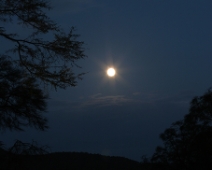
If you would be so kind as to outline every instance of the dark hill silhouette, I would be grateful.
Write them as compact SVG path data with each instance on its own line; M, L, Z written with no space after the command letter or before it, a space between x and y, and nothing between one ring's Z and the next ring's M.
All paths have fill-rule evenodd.
M61 169L66 170L64 169L79 170L140 170L140 163L123 157L105 156L97 154L84 153L72 152L64 152L52 153L41 155L20 155L10 154L6 152L2 151L0 152L1 160L0 165L0 169L23 169L38 170L36 169L43 170L52 170Z

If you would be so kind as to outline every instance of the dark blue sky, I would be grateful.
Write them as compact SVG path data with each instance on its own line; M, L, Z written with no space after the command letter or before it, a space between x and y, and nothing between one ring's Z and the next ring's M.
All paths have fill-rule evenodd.
M52 4L53 8L49 14L56 21L66 30L73 26L77 27L77 33L81 35L78 39L85 42L85 52L89 57L79 62L82 67L75 72L90 72L79 82L77 87L56 91L49 89L50 98L47 116L49 123L50 129L45 132L40 132L30 129L25 132L2 132L2 137L10 144L16 139L21 139L29 142L34 140L43 145L47 144L51 147L51 151L78 151L103 154L114 156L122 156L139 161L142 155L152 156L156 146L162 144L158 136L175 121L181 119L188 112L189 102L194 96L203 94L212 84L212 69L211 65L212 59L212 0L121 0L62 0L58 1L54 0ZM108 66L115 66L117 73L116 77L112 79L107 77L105 72Z

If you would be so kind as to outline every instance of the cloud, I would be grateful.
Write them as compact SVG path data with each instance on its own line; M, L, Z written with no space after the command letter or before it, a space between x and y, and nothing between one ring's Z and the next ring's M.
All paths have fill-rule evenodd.
M133 95L136 96L140 95L140 92L133 92Z
M189 104L189 103L194 96L194 92L190 91L183 91L173 94L164 94L154 93L140 94L142 102L142 103L147 102L145 103L158 104L171 104L184 106L188 106Z
M127 97L124 95L112 95L104 96L100 93L98 93L93 95L92 95L87 98L84 102L83 101L81 106L87 107L85 106L92 106L94 105L98 107L111 106L121 106L125 104L134 103L140 102L139 101L129 97Z
M101 93L92 94L88 96L79 96L78 98L70 100L64 99L57 99L57 98L49 100L49 111L55 111L66 112L71 110L73 112L79 112L86 109L93 108L97 109L109 107L121 107L136 108L155 107L161 106L166 108L169 104L169 107L182 107L187 108L189 107L189 103L194 96L192 92L182 92L168 95L156 93L148 93L134 92L136 93L131 93L131 95L122 94L116 95L105 95Z

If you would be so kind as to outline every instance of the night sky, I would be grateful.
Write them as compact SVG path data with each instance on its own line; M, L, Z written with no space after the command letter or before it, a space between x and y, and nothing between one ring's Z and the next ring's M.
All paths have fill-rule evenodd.
M19 139L25 142L37 141L39 145L48 145L51 152L58 151L70 151L96 153L105 155L125 157L139 161L142 155L150 156L154 153L156 146L162 144L159 135L174 122L181 119L188 113L189 103L193 97L204 94L212 85L212 0L101 0L51 0L53 9L48 13L65 31L76 26L76 33L81 35L78 40L85 42L85 52L88 57L76 63L83 68L74 70L77 73L84 72L88 73L78 82L78 86L56 91L49 87L48 113L46 115L48 119L50 128L45 132L28 129L24 132L15 132L5 131L1 133L2 140L7 147L11 146L15 139ZM106 75L106 69L111 66L115 67L117 73L115 77L111 78Z

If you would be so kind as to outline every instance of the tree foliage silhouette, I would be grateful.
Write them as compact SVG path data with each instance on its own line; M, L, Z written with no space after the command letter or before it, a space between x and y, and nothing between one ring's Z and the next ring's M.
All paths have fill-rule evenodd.
M4 23L7 22L21 26L24 28L28 28L26 32L21 34L10 32L3 27L0 27L0 36L4 38L15 45L8 51L13 53L12 57L16 56L17 60L16 61L19 66L25 69L31 76L41 80L45 83L53 85L56 88L65 88L69 86L76 86L76 78L81 78L82 74L75 75L73 71L73 66L79 66L75 64L76 61L85 57L84 51L82 47L83 42L75 40L79 36L73 33L75 28L71 29L68 34L62 31L57 24L52 21L45 13L44 10L50 9L48 3L44 0L2 0L0 6L0 21ZM50 37L45 39L44 41L44 37Z
M2 0L0 3L0 22L3 24L0 27L0 37L9 43L11 48L6 49L0 56L0 126L1 130L8 128L12 130L23 130L23 127L31 126L44 131L47 127L47 121L41 113L46 111L46 101L47 97L41 87L41 84L45 85L52 85L55 89L60 88L65 88L71 86L76 86L77 80L82 78L83 73L76 74L74 71L74 67L79 67L76 63L78 60L86 57L83 47L83 42L77 40L78 35L74 33L75 29L71 27L70 32L66 33L46 15L45 10L49 10L50 7L46 0ZM24 31L17 32L21 27ZM10 27L7 27L8 23ZM11 28L12 23L13 28Z
M25 76L24 71L19 70L19 69L14 67L11 61L5 59L5 58L1 57L0 60L0 127L2 130L6 128L13 130L23 130L23 126L33 126L39 129L43 130L47 128L47 120L40 114L46 111L46 102L47 96L43 94L43 90L39 89L34 78Z
M207 90L209 91L202 96L196 97L191 101L189 113L185 115L184 119L176 122L172 124L170 128L166 129L165 132L160 135L160 137L163 141L164 145L163 147L157 147L155 153L152 158L152 161L156 163L162 163L165 165L169 165L170 169L202 169L207 169L212 166L212 132L212 90Z

